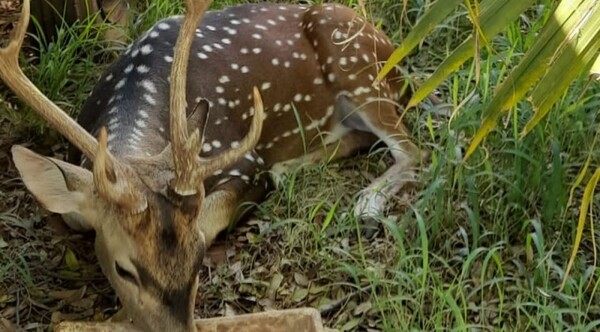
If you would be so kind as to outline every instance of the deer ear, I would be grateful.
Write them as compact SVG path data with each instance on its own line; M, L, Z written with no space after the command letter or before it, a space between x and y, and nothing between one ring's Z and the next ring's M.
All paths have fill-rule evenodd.
M209 111L210 107L209 102L207 99L202 98L197 102L195 106L192 110L187 117L188 129L191 133L197 128L205 128L209 115ZM205 132L204 130L201 132Z
M27 188L45 208L52 212L63 214L67 214L75 212L81 214L83 206L91 194L93 186L93 177L90 171L74 165L51 158L41 156L26 148L21 146L15 145L12 149L13 160Z

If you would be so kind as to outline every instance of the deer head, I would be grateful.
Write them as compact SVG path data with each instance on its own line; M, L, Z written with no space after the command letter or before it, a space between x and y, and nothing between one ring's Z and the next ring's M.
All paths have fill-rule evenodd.
M248 133L238 146L210 159L198 157L203 141L203 124L189 135L185 107L186 75L189 54L193 33L211 0L185 0L186 14L177 42L171 73L170 98L170 142L160 154L146 158L116 158L107 150L107 130L102 129L97 140L48 99L28 80L19 67L18 56L29 20L29 0L24 0L21 21L15 29L7 47L0 50L0 78L23 100L39 113L46 121L86 155L94 167L90 170L55 159L39 155L21 146L14 146L12 150L14 162L28 188L44 207L55 213L76 215L96 232L95 248L102 269L119 296L127 313L136 326L146 331L193 331L193 310L200 266L207 244L199 226L203 221L204 180L212 173L242 158L257 142L260 136L264 114L262 103L258 90L254 89L255 113Z

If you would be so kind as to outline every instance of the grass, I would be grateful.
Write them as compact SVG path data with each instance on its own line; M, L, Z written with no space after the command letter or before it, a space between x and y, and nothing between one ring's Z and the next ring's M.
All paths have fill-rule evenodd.
M598 133L600 87L580 78L556 106L565 112L553 112L530 135L520 140L519 132L533 111L526 101L510 112L468 163L462 163L463 154L479 123L484 106L504 76L530 46L553 0L541 0L539 5L491 42L492 49L484 50L479 59L464 66L439 88L444 100L455 107L461 105L451 120L432 109L419 109L407 115L416 141L432 152L432 162L422 170L419 187L408 190L389 211L389 217L381 220L383 231L371 242L360 238L360 223L348 213L356 199L355 194L390 163L385 150L375 150L367 157L311 166L290 172L246 224L237 225L222 244L227 247L224 263L209 263L202 274L199 308L201 316L309 305L320 309L327 325L344 331L489 330L523 331L534 330L586 331L599 329L600 313L594 238L598 227L586 229L579 256L563 290L558 291L572 244L583 188L576 188L573 203L566 205L570 188L589 155L593 166L600 165L600 150L591 144ZM103 283L82 239L69 233L58 239L45 233L48 229L10 167L0 185L0 193L11 199L5 209L19 205L14 213L0 214L1 279L8 292L0 291L0 314L8 318L8 309L18 307L26 297L32 310L16 309L8 319L21 325L53 322L54 310L91 319L115 303L110 289ZM89 39L91 26L85 23L60 30L58 41L43 48L40 57L25 67L28 73L50 97L75 114L114 50L105 50L98 39ZM471 30L462 11L431 33L431 37L406 62L407 73L417 81L427 76ZM368 13L397 43L431 1L411 0L405 10L394 1L378 0L369 2ZM19 102L4 92L0 124L15 129L20 134L3 136L3 151L12 143L34 140L34 144L52 146L58 140L32 139L45 126L28 113L8 106ZM34 304L49 293L45 289L76 288L86 284L91 290L78 303L95 293L92 315L87 316L75 305L56 308L51 301L45 301L46 310ZM161 17L181 12L179 5L168 1L147 2L130 34L135 37ZM82 267L69 268L65 258L69 248ZM53 269L41 267L48 262L38 254L43 247ZM97 287L90 286L89 275L96 276ZM50 150L59 155L64 151L61 145ZM43 275L51 270L55 273L49 281ZM60 249L50 249L48 241L52 241ZM229 5L237 1L226 1L218 7ZM23 248L24 239L33 244ZM68 283L77 278L77 287Z

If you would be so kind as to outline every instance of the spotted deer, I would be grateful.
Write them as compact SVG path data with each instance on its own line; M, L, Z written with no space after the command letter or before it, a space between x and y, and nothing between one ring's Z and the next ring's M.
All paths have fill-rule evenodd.
M394 49L388 38L350 8L335 4L309 6L281 4L248 4L205 13L211 0L185 0L186 14L161 20L130 46L103 74L84 106L76 122L41 93L25 76L18 66L18 55L29 19L29 0L24 1L22 18L7 47L0 52L0 76L8 86L73 145L68 162L41 156L19 145L12 148L13 160L27 188L47 210L60 214L73 229L92 229L96 232L95 249L103 271L117 293L129 318L137 327L149 331L193 331L193 310L203 255L219 233L240 217L238 206L244 202L261 202L271 186L270 170L283 170L295 163L345 157L381 141L388 146L396 163L360 193L354 213L363 220L383 214L388 199L413 179L420 151L411 141L399 113L407 94L400 71L395 71L377 86L372 84L380 63L386 60Z

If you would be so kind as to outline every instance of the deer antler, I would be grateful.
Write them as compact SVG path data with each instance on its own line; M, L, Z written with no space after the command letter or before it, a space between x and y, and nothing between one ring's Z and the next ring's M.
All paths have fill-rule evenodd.
M187 132L186 105L186 89L188 60L195 30L199 24L203 14L210 4L211 0L202 1L186 0L185 5L187 11L177 40L171 73L170 104L170 120L171 146L175 173L175 177L171 185L176 193L183 196L195 195L202 190L202 181L216 170L225 166L239 159L255 145L260 137L264 115L263 105L258 89L254 88L255 112L251 127L248 134L238 148L227 151L212 159L200 159L199 154L203 141L203 126L195 130L191 136Z
M186 97L187 67L195 29L199 24L203 14L210 4L212 0L202 1L185 0L186 13L175 47L173 63L171 72L170 107L170 121L171 143L175 173L173 187L176 193L183 196L196 194L198 181L195 177L196 159L201 147L201 136L198 130L190 137L187 130L186 111Z
M133 213L139 213L143 211L147 208L147 200L142 196L141 192L134 187L133 182L126 180L130 175L121 163L114 163L110 169L110 157L107 145L107 134L106 129L102 127L99 134L98 149L96 153L96 159L93 164L93 172L95 185L100 192L104 193L104 196L113 202Z
M213 158L207 159L200 159L200 163L203 167L197 171L201 172L198 177L205 178L213 173L217 170L225 167L241 158L257 144L260 138L264 119L264 109L261 96L258 87L253 87L254 109L254 114L250 128L247 134L241 142L239 147L234 149L230 149Z
M107 149L105 145L101 147L95 139L60 108L51 101L28 79L19 66L18 55L24 40L30 17L30 0L24 0L23 5L21 19L14 30L7 46L0 50L0 77L21 99L27 103L54 128L85 154L94 164L101 163L98 168L105 171L95 172L94 177L99 191L103 196L114 201L121 206L138 210L146 205L145 200L140 201L140 197L128 191L133 190L132 186L124 177L118 178L111 178L111 174L123 173L114 170L123 168ZM99 154L102 158L96 158Z

